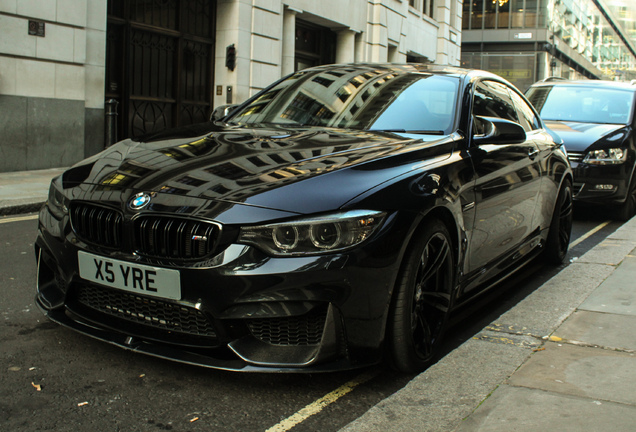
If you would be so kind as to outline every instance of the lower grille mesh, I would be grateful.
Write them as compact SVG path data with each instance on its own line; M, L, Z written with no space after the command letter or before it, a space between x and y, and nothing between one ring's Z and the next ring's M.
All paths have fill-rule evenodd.
M326 319L326 311L319 313L314 313L302 316L294 317L272 318L253 319L248 321L248 327L253 336L265 342L275 345L298 346L319 344L321 342L323 330Z
M213 325L203 313L199 310L123 292L86 285L79 287L77 294L77 301L83 305L98 311L118 318L158 329L190 335L216 338L217 334Z

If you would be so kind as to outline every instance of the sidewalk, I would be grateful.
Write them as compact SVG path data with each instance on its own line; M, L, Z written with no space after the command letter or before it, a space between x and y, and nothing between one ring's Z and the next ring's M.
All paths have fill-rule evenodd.
M0 173L0 216L33 212L38 211L42 204L46 201L51 180L55 177L63 172L65 168L57 168L52 169L18 172Z
M397 392L342 429L343 432L398 431L455 432L526 432L635 431L636 425L636 217L562 271L525 299Z

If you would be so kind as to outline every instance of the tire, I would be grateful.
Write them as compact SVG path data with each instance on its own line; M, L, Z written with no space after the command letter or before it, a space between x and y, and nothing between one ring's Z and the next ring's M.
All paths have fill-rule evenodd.
M544 256L547 262L556 265L562 264L567 254L570 241L573 218L573 197L571 180L565 179L561 186L553 213L549 230Z
M397 282L389 317L388 344L392 366L397 370L408 373L418 372L429 366L439 353L442 339L447 327L452 304L455 276L455 258L450 235L445 225L438 220L429 220L416 236L404 259Z
M621 221L627 221L631 219L634 215L636 211L636 174L630 183L627 196L625 202L619 206L616 215L617 219Z

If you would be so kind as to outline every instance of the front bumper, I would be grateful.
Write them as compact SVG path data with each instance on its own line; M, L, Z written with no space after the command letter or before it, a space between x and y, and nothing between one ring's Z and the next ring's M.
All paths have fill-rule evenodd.
M106 251L84 243L74 235L67 220L58 221L44 208L40 214L40 225L36 246L38 265L36 302L47 317L60 324L95 338L129 350L171 360L224 370L309 372L343 370L375 364L381 361L386 317L401 254L401 244L389 228L400 225L389 219L380 232L362 249L352 252L316 257L272 258L251 247L234 245L201 267L196 264L179 264L182 298L178 300L160 299L106 287L80 278L78 271L78 250L106 256ZM168 263L152 262L147 264L176 268ZM129 256L130 261L140 261L140 256Z
M198 350L181 347L129 335L97 326L93 323L86 321L64 309L46 309L38 295L36 302L41 311L52 321L83 334L130 351L187 364L222 370L250 372L326 372L349 369L364 366L364 364L355 365L345 357L321 364L295 365L291 363L271 364L272 365L254 363L237 356L233 357L228 355L224 350Z
M602 166L585 164L576 162L571 162L574 178L574 201L583 202L593 204L608 204L615 205L622 204L626 199L628 195L629 184L631 176L631 164L625 163L618 165L608 165Z

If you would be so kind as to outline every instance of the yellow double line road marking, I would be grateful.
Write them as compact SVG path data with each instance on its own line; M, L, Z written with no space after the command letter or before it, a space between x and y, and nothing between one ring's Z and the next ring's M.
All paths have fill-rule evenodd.
M12 217L1 219L0 220L0 224L8 223L13 222L25 221L29 220L33 220L38 218L38 214L34 214L30 215L16 217Z
M319 399L306 406L291 416L283 420L276 425L266 430L266 432L284 432L288 431L311 416L318 413L327 406L335 402L340 398L352 391L356 387L370 380L378 375L381 370L377 369L376 370L364 373L360 375Z
M603 223L594 228L578 238L573 242L570 243L570 248L574 247L576 246L590 237L594 234L602 229L610 223L610 221L607 221Z

